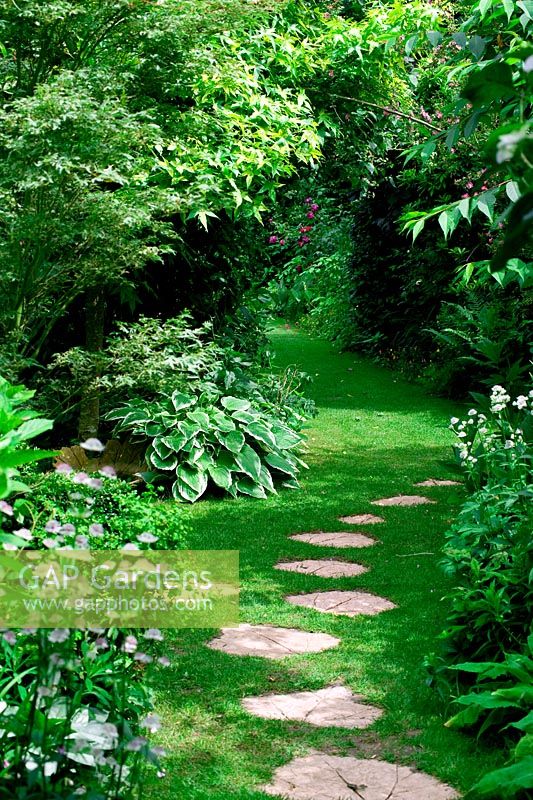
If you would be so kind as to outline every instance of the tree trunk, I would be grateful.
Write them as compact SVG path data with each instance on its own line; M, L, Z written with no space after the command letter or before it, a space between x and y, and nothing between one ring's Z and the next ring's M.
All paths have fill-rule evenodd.
M86 349L93 357L93 368L86 384L82 392L82 397L80 407L78 435L81 441L98 435L100 416L100 399L97 381L100 376L99 360L98 355L103 350L104 336L105 312L106 307L104 291L100 288L96 287L88 292L85 313Z

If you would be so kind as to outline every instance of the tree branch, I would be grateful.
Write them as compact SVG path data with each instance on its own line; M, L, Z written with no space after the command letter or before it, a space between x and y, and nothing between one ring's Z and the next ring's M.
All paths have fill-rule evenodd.
M442 129L429 122L410 114L402 112L389 106L384 106L357 98L333 94L332 97L358 103L373 108L378 109L398 117L409 119L434 131L440 133L445 133Z

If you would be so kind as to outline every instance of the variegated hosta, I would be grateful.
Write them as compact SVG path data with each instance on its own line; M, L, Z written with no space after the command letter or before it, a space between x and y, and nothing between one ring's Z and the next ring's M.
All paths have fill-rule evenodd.
M195 502L204 494L211 483L235 497L239 494L260 498L276 492L274 481L281 480L283 487L298 488L297 477L301 467L307 467L300 457L304 445L305 437L270 415L248 400L209 391L196 396L176 391L170 396L162 395L156 402L134 401L109 415L110 419L117 420L116 433L130 431L136 439L150 440L146 455L147 462L155 469L148 477L165 476L172 481L172 491L175 499Z

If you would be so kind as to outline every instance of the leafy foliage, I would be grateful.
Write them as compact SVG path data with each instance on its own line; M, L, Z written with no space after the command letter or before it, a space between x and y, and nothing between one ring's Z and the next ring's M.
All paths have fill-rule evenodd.
M133 402L109 415L110 419L119 420L116 432L129 431L137 438L151 441L147 453L147 461L154 469L154 476L173 481L172 492L175 498L195 502L205 493L210 482L235 498L239 493L262 499L275 491L273 476L283 476L283 486L296 487L299 468L304 465L299 456L303 442L302 436L248 400L223 394L214 388L198 395L186 394L177 390L170 396L163 395L152 403L141 401Z

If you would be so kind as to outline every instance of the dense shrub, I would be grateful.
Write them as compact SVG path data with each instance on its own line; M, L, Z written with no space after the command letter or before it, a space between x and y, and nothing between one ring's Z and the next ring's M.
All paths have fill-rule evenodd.
M470 409L467 419L452 418L451 426L458 438L457 455L472 493L446 537L444 568L457 584L450 597L451 608L442 638L444 647L441 655L430 660L433 680L444 695L453 694L457 712L447 724L452 727L477 727L478 736L490 731L514 746L520 735L524 736L513 750L513 764L485 776L472 791L472 797L503 798L525 798L533 785L531 758L533 694L531 687L533 672L532 644L533 594L533 390L512 400L503 387L495 386L483 410Z

